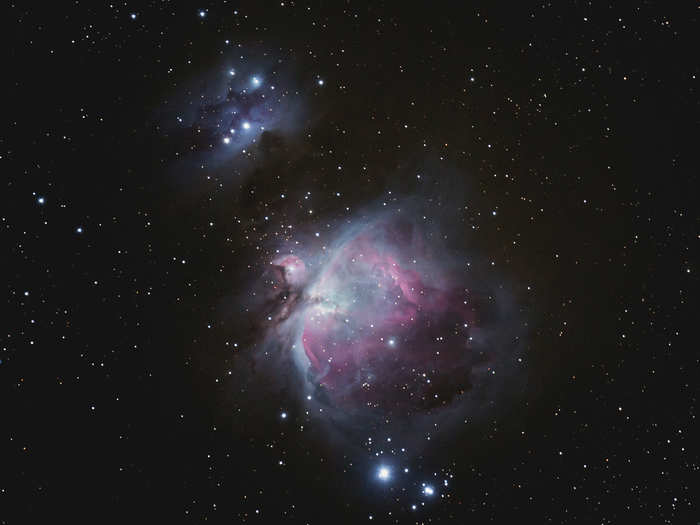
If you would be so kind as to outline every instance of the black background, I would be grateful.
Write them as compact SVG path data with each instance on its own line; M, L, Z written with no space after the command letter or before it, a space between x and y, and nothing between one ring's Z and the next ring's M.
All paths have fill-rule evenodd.
M347 2L201 4L152 2L133 6L93 2L11 5L3 14L4 125L1 139L3 267L7 278L0 359L3 414L0 435L0 523L27 523L53 519L293 522L421 522L684 523L697 521L698 457L696 422L698 355L695 335L697 272L697 7L690 2L566 3L413 3ZM372 461L339 448L304 421L290 386L249 370L224 343L243 331L236 298L259 278L275 241L256 221L269 212L308 232L345 209L385 198L388 190L419 199L463 187L472 208L460 221L475 226L480 253L496 258L511 282L532 288L527 300L527 390L515 403L472 431L448 436L441 448L413 461L415 474L384 486L371 477ZM182 85L218 69L229 50L225 40L290 63L307 111L296 135L279 137L282 151L259 150L245 168L220 166L205 172L180 167L174 153L185 147L162 132L158 109ZM448 488L414 512L422 480L453 474ZM318 194L313 218L302 214L305 192Z

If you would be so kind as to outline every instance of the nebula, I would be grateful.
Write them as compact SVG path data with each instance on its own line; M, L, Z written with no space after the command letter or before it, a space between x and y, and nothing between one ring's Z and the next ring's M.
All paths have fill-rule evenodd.
M437 287L429 274L415 270L417 262L407 249L412 231L402 231L396 224L380 224L369 227L344 244L325 267L309 292L312 303L305 312L301 339L311 381L326 391L333 404L354 411L368 406L371 410L405 415L448 403L467 388L472 367L480 360L470 342L470 331L476 322L477 312L467 289Z
M198 109L192 124L205 131L205 136L233 150L244 148L257 141L265 131L277 129L284 119L289 119L289 92L286 87L267 83L262 75L237 73L232 67L225 75L226 81L211 99L204 98L201 105Z
M268 153L278 147L284 138L297 132L302 126L305 105L296 83L297 75L289 72L295 68L281 59L273 63L259 51L250 51L250 57L241 56L221 62L210 71L198 75L173 91L170 97L157 108L155 117L159 131L169 144L178 148L174 153L180 164L185 163L181 168L225 166L241 170L240 160L253 158L257 152Z
M339 240L320 257L287 254L272 261L271 274L276 294L266 314L269 325L268 338L278 344L278 348L290 347L297 372L305 385L304 400L312 400L324 408L326 416L357 426L357 422L396 423L400 426L409 421L444 421L450 417L483 410L497 395L503 380L512 377L516 360L522 350L520 340L522 321L514 312L514 301L495 284L475 276L472 266L455 264L459 257L436 241L434 235L415 221L382 216L353 227L339 236Z

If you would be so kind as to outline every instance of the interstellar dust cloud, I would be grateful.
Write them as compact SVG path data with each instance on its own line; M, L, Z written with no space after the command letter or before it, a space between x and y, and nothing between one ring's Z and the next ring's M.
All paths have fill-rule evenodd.
M267 309L260 317L264 353L289 352L297 378L298 401L304 404L309 415L318 417L350 440L356 430L364 437L368 428L382 435L400 437L400 442L415 449L424 438L456 423L485 416L506 393L516 395L523 384L524 320L515 300L486 259L481 262L460 239L448 245L443 224L425 220L405 208L397 212L370 213L344 226L331 244L319 246L316 253L308 249L293 253L282 253L269 263Z

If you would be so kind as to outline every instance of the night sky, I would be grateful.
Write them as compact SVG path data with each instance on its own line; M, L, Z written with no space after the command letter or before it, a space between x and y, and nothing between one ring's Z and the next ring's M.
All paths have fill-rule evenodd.
M4 121L0 138L2 262L5 278L0 354L0 524L63 522L390 523L695 523L699 520L700 458L696 416L700 358L697 341L699 69L698 8L691 2L326 2L285 2L65 2L10 4L3 14Z

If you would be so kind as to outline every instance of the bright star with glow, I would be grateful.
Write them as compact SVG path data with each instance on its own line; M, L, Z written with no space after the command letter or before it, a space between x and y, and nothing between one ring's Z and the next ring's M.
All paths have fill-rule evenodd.
M249 122L245 121L247 122L243 122L242 126L244 130L249 130L251 126Z
M282 412L281 414L281 418L284 419L288 418L287 417L287 413L286 412Z
M257 76L253 76L255 77L252 77L252 84L255 86L259 86L261 82L259 78Z
M38 197L37 199L37 203L41 205L43 205L45 202L45 198L43 197Z
M425 495L430 496L434 495L434 491L433 487L428 485L424 487L423 492Z
M385 466L381 466L378 470L377 476L380 480L385 481L387 481L390 477L390 470L389 468Z
M224 137L223 140L224 144L229 144L231 140L230 137Z
M324 84L324 80L319 78L317 82L319 86L323 86Z
M202 10L200 10L198 14L199 14L200 18L204 18L206 15L206 11Z

